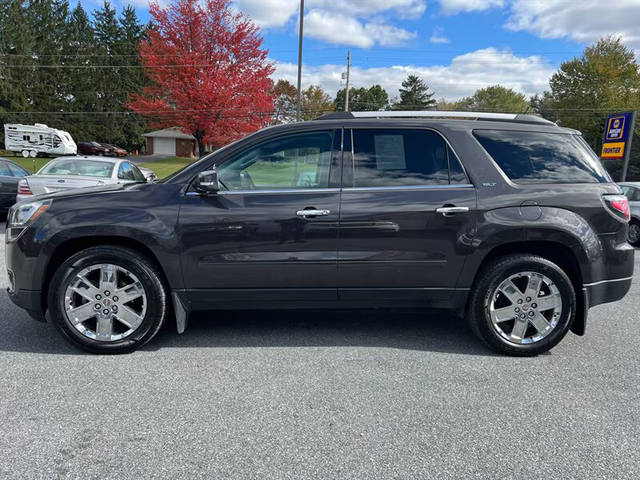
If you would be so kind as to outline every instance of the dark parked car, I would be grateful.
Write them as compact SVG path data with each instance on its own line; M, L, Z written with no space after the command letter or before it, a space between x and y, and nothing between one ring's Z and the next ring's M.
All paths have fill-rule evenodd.
M6 214L10 207L16 203L16 198L18 191L18 184L21 179L29 175L29 172L19 165L5 158L0 157L0 214Z
M152 339L165 321L176 321L178 332L184 331L191 311L233 309L417 307L446 308L465 316L476 334L494 350L515 355L534 355L554 347L569 330L584 335L589 307L621 299L631 287L634 249L627 243L628 202L579 133L533 116L443 112L364 112L357 114L332 114L315 121L267 128L219 150L158 183L109 186L40 196L12 208L8 222L6 251L11 299L38 320L48 316L66 339L91 352L131 351ZM386 115L398 117L419 115L426 118L367 118ZM429 118L463 116L467 119Z
M123 157L127 155L128 154L127 150L124 149L120 147L110 144L102 144L100 145L107 149L108 153L106 155L110 156L119 157Z
M79 142L77 146L78 148L78 154L85 155L96 155L100 156L109 155L109 149L98 143L94 141L89 142Z

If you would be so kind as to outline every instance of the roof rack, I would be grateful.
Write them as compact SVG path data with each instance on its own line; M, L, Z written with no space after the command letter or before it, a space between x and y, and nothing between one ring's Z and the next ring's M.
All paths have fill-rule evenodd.
M487 112L442 111L396 111L393 110L389 111L338 112L328 113L316 119L318 120L330 120L347 119L370 118L427 118L446 119L451 118L455 119L478 120L508 121L520 123L524 123L554 125L556 124L539 116L527 114L499 113Z

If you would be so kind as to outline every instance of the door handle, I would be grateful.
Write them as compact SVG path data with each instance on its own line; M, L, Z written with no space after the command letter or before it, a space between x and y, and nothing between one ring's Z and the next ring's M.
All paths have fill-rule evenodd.
M462 207L451 206L447 207L441 207L436 209L436 212L442 214L443 216L447 216L460 213L465 213L469 212L469 207Z
M306 210L301 210L296 212L297 217L304 217L325 216L331 214L330 210L324 209L304 209Z

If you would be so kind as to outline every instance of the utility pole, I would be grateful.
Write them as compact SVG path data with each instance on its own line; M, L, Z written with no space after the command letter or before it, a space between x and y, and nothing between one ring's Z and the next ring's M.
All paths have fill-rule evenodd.
M346 84L345 95L345 102L344 111L347 112L349 111L349 91L350 69L350 51L348 51L347 60Z
M624 159L622 175L621 181L625 183L628 170L630 160L631 148L635 129L635 125L637 116L637 111L633 111L631 118L630 130L629 131L628 141L625 147Z
M301 119L301 88L302 66L303 31L304 5L304 0L300 0L300 8L299 31L299 42L298 61L297 84L297 97L296 120L299 123Z

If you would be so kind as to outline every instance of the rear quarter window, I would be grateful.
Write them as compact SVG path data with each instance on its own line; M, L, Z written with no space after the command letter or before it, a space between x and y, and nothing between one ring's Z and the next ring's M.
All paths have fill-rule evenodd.
M581 183L607 183L612 181L596 155L578 135L567 133L558 133L492 130L474 130L473 134L509 179L518 184Z

